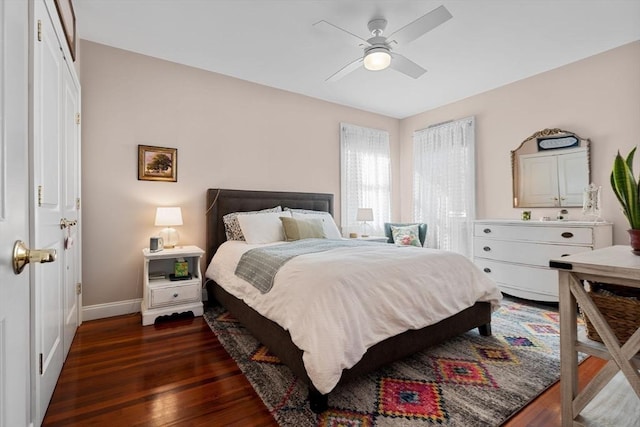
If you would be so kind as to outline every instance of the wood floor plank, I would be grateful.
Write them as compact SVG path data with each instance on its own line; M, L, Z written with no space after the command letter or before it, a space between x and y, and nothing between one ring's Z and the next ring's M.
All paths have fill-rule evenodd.
M99 426L125 425L129 426L160 425L253 425L276 426L275 421L232 359L228 355L202 317L143 327L138 315L117 317L86 322L79 328L42 425L52 426L94 425Z
M160 325L141 326L141 318L139 314L97 320L83 323L78 330L43 422L43 426L195 426L248 426L271 427L278 425L240 370L221 345L202 317L171 321ZM560 426L560 393L557 383L505 424L506 427L547 427ZM581 384L593 377L605 362L591 357L579 367Z
M535 400L520 411L510 420L502 425L504 427L548 427L561 426L561 411L560 407L561 403L560 383L558 381L548 389ZM579 373L578 378L580 390L591 379L595 376L607 361L593 357L589 357L579 365Z

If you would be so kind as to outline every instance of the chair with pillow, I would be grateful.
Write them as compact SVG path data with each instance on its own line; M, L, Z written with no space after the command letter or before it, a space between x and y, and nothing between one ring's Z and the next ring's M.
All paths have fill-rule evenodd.
M388 239L387 243L394 243L400 245L405 245L424 246L427 233L427 223L384 223L385 234Z

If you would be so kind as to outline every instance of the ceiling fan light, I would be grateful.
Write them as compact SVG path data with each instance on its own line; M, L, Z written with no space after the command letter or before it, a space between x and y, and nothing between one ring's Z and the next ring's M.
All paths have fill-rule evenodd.
M374 48L367 51L364 58L364 67L368 70L374 71L386 69L390 64L391 60L391 56L388 49L382 48Z

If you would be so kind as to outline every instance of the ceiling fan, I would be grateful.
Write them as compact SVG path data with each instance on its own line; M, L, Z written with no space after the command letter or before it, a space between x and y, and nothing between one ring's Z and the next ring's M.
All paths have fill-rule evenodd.
M450 19L452 15L444 6L440 6L410 23L386 37L383 34L387 24L387 20L381 17L375 18L368 22L368 28L372 36L366 40L342 28L323 20L314 24L314 27L343 36L350 43L355 43L359 46L364 48L364 55L354 60L325 80L331 82L336 81L357 69L362 65L369 70L381 70L389 67L415 79L424 74L426 70L419 65L400 54L392 51L396 46L408 43L416 39Z

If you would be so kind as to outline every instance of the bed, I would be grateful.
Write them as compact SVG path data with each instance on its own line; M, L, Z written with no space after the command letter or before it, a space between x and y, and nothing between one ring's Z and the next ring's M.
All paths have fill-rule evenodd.
M384 365L477 327L481 335L491 335L491 313L500 297L485 301L478 301L448 317L426 327L406 330L389 337L369 347L359 360L353 366L343 369L339 377L339 384L379 368ZM305 352L294 343L291 333L276 322L264 316L224 287L212 280L207 272L207 290L210 303L220 303L250 331L253 335L282 361L301 380L309 386L309 407L316 413L324 411L328 406L328 393L326 388L321 391L316 387L305 366ZM326 212L333 214L333 194L311 193L209 189L207 193L206 236L206 258L208 266L221 245L226 241L225 227L222 219L224 215L235 212L257 211L278 206L297 209ZM496 295L500 295L496 288ZM378 243L384 246L388 244Z

